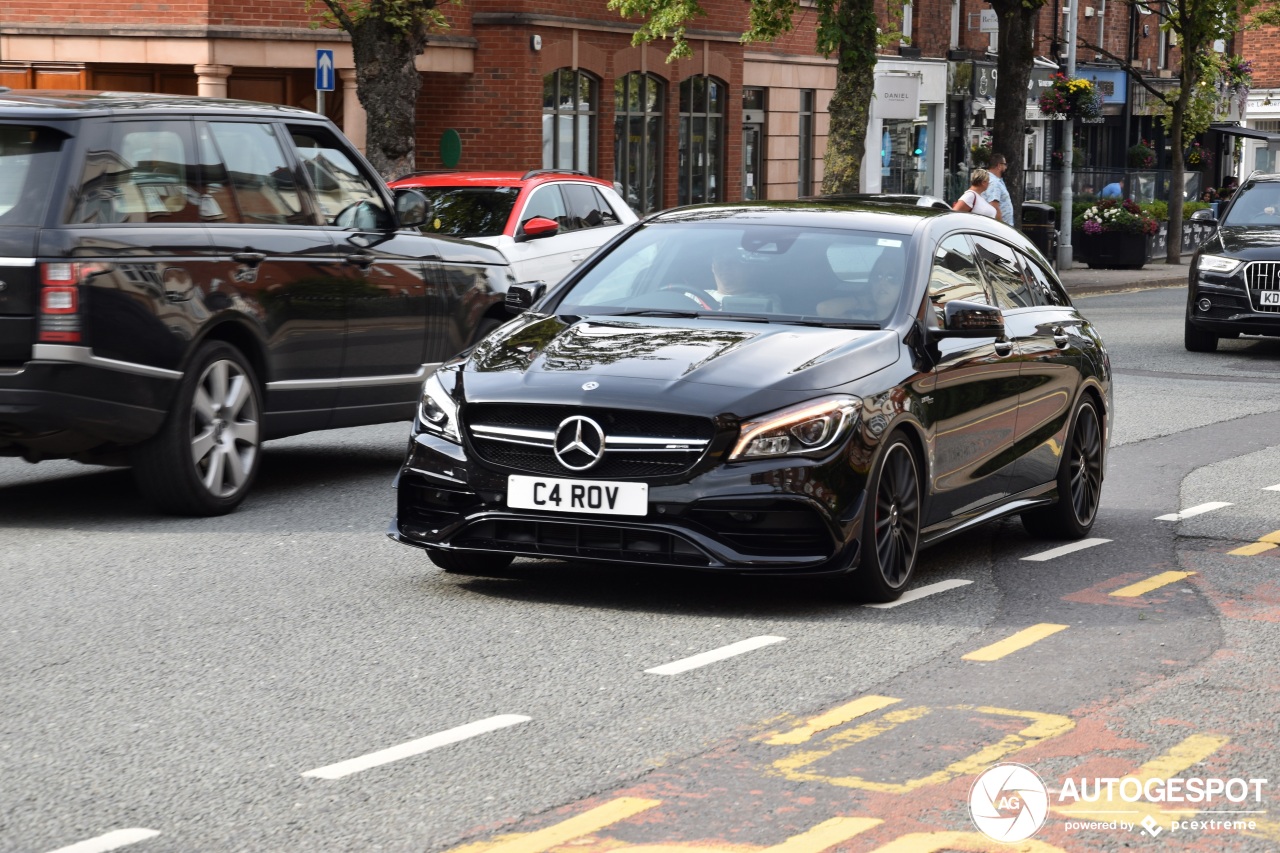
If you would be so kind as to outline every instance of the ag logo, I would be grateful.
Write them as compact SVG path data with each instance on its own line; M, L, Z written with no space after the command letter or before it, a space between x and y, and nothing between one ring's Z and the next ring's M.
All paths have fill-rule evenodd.
M1039 830L1047 817L1049 796L1044 783L1036 773L1023 765L1012 763L1002 763L989 768L976 779L970 791L969 806L971 817L976 827L987 836L1000 842L1016 842L1029 838Z

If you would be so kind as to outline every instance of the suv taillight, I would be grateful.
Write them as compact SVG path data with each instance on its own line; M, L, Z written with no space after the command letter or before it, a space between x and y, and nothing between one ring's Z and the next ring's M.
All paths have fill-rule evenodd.
M38 341L44 343L77 343L81 341L81 329L79 311L79 284L86 271L83 264L67 262L41 262L40 267L41 282L40 311Z

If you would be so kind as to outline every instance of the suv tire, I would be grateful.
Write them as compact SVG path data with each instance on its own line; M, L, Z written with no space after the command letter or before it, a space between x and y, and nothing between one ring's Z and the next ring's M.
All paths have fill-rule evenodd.
M200 347L179 386L174 405L159 433L133 450L134 475L141 492L160 511L180 515L211 516L229 513L244 499L257 473L261 454L261 392L251 366L238 350L224 342L207 342Z
M1216 334L1202 329L1194 325L1188 317L1185 321L1184 334L1184 343L1186 351L1195 352L1213 352L1217 350L1219 338Z

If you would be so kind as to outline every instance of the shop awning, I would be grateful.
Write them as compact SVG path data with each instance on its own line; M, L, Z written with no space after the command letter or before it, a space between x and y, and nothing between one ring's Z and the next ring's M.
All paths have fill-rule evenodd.
M1280 132L1267 131L1244 127L1233 124L1212 123L1209 130L1228 135L1239 136L1245 138L1266 141L1269 147L1280 147Z

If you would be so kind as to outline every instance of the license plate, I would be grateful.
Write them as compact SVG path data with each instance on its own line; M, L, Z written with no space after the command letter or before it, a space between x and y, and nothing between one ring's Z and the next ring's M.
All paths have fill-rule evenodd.
M648 484L640 483L546 478L511 475L508 481L507 504L509 508L612 515L643 516L647 514L648 496Z
M1259 304L1263 306L1280 306L1280 291L1262 291L1258 293L1259 299Z

